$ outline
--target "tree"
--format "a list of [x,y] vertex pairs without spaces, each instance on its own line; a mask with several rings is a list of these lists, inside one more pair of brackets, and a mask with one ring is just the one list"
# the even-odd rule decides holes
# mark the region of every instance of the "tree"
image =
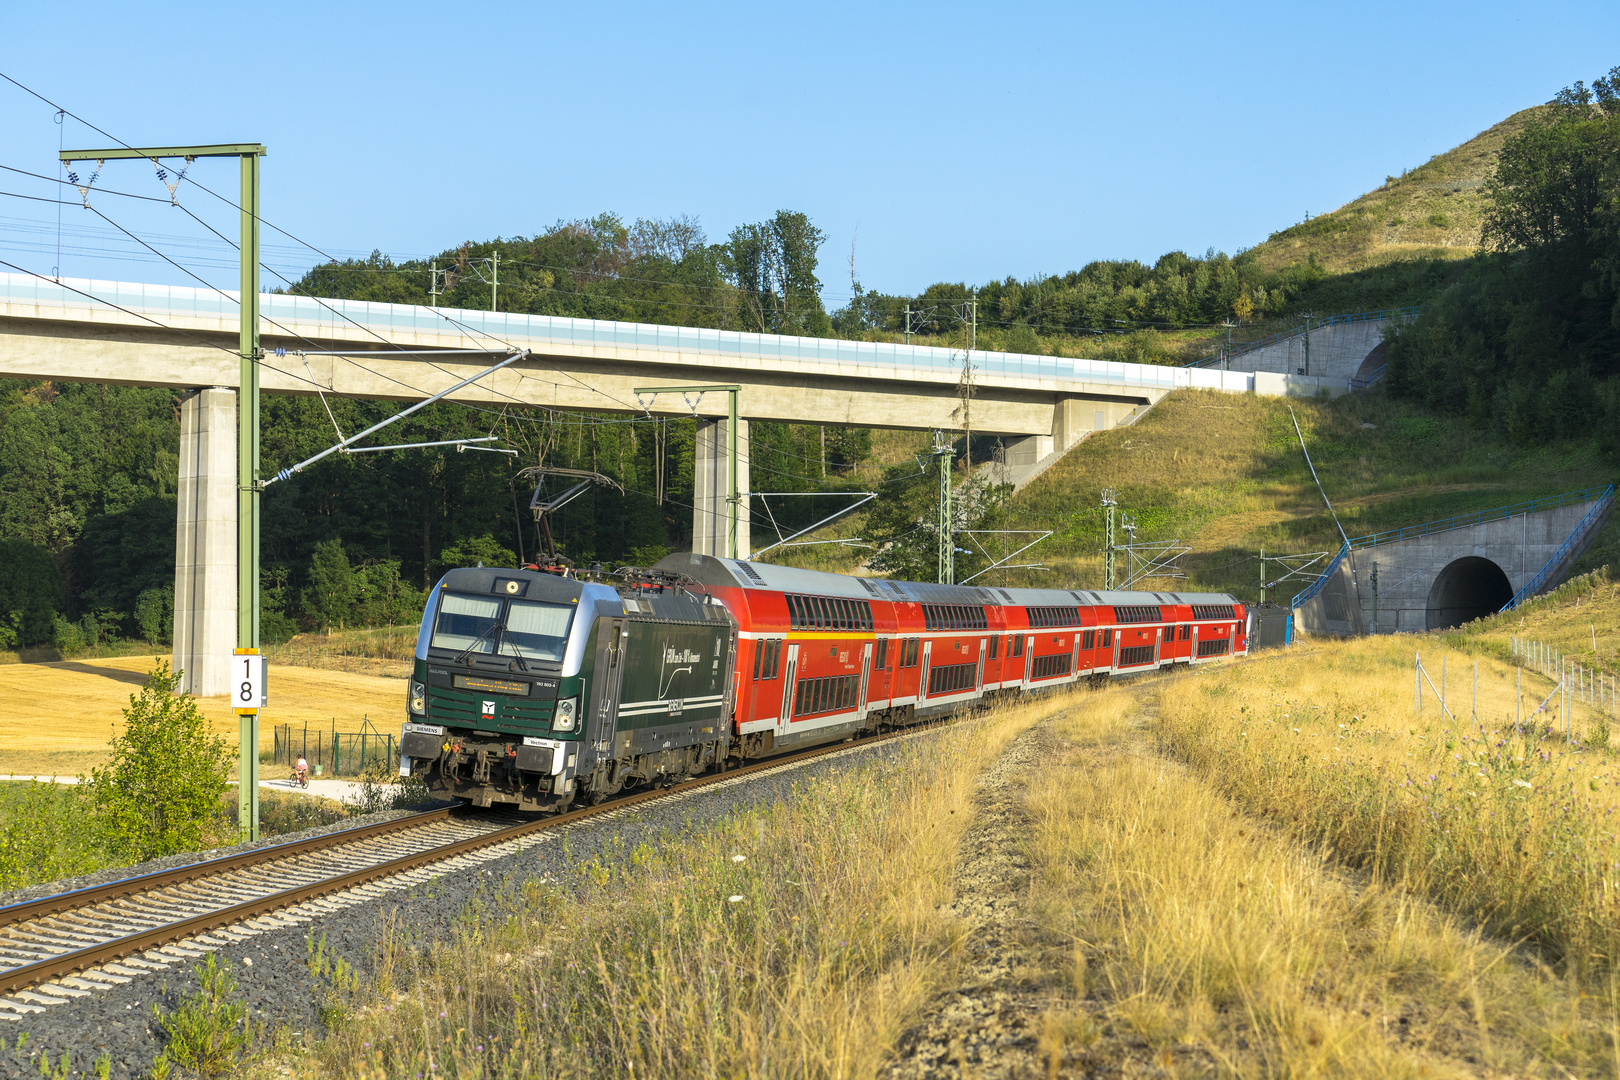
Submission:
[[442,571],[455,568],[482,565],[488,567],[515,567],[516,557],[513,552],[499,545],[489,533],[477,537],[460,540],[446,547],[441,551],[438,563]]
[[52,638],[55,616],[63,601],[63,583],[54,559],[47,550],[21,540],[0,540],[0,648],[12,649],[49,642]]
[[343,624],[350,619],[358,588],[356,577],[340,540],[333,538],[315,545],[310,565],[309,584],[305,594],[304,609],[322,629]]
[[110,762],[93,770],[87,785],[92,803],[112,842],[127,856],[137,861],[200,848],[213,836],[233,754],[224,740],[211,734],[194,698],[176,693],[182,675],[161,661],[147,676],[139,693],[131,695],[123,731],[110,741]]
[[812,224],[806,214],[780,209],[770,221],[740,226],[729,235],[725,256],[728,273],[741,295],[741,302],[753,329],[766,333],[822,335],[832,327],[820,300],[820,282],[816,275],[819,249],[825,240],[824,232]]
[[1615,67],[1607,78],[1595,81],[1595,94],[1579,82],[1561,92],[1547,110],[1504,146],[1485,189],[1491,203],[1485,215],[1483,239],[1486,246],[1505,251],[1571,245],[1580,250],[1592,242],[1606,210],[1612,206],[1620,180],[1620,67]]

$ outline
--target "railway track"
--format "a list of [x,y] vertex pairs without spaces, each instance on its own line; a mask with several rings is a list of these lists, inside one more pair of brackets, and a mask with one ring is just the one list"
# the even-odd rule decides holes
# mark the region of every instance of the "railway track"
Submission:
[[931,723],[850,743],[835,744],[540,819],[475,815],[460,807],[440,809],[382,823],[234,855],[0,908],[0,1022],[21,1020],[31,1014],[202,957],[208,952],[268,931],[306,923],[330,911],[420,883],[436,875],[517,852],[527,839],[593,818],[616,814],[649,803],[786,769],[816,758],[863,749],[938,726]]

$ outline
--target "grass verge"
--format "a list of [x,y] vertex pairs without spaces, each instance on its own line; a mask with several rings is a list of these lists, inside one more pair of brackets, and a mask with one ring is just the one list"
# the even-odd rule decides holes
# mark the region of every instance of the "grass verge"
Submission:
[[[1296,770],[1302,736],[1290,723],[1262,753],[1199,757],[1190,770],[1154,751],[1151,734],[1187,732],[1181,702],[1201,703],[1212,688],[1284,673],[1275,666],[1249,664],[1168,680],[1151,694],[1158,722],[1134,725],[1120,710],[1075,712],[1056,719],[1049,732],[1060,742],[1051,768],[1039,770],[1027,796],[1034,877],[1027,909],[1049,940],[1069,946],[1043,1025],[1042,1052],[1050,1076],[1150,1071],[1157,1075],[1319,1076],[1612,1075],[1618,1052],[1613,987],[1590,989],[1551,970],[1532,952],[1493,938],[1422,898],[1409,885],[1432,885],[1420,860],[1399,860],[1406,878],[1344,872],[1328,845],[1301,846],[1297,835],[1322,836],[1333,813],[1369,818],[1367,794],[1333,796],[1345,778],[1337,768],[1317,783],[1316,762]],[[1296,703],[1317,687],[1297,684],[1302,670],[1287,668],[1287,693]],[[1255,747],[1255,740],[1232,733],[1232,747]],[[1246,810],[1269,810],[1263,823]],[[1196,739],[1175,743],[1186,754]],[[1267,775],[1262,801],[1254,788]]]
[[958,943],[945,907],[959,840],[973,815],[976,776],[1018,735],[1069,703],[1056,698],[1000,709],[933,735],[893,746],[865,765],[836,768],[798,788],[793,799],[738,815],[680,842],[614,851],[587,864],[566,890],[532,883],[503,912],[473,912],[459,923],[452,940],[418,951],[384,925],[366,997],[350,1002],[350,1016],[295,1069],[330,1076],[412,1075],[465,1076],[870,1076],[882,1065],[901,1033],[951,975]]

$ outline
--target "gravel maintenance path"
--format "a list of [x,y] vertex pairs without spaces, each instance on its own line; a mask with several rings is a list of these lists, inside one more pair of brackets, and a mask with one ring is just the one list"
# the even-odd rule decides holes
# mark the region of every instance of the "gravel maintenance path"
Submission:
[[[644,842],[652,846],[700,833],[730,814],[789,800],[796,783],[871,760],[892,760],[903,742],[932,735],[926,731],[705,787],[475,852],[388,880],[317,900],[145,955],[143,965],[110,965],[93,979],[58,980],[71,998],[43,996],[23,1015],[0,1013],[0,1078],[40,1077],[42,1056],[58,1069],[67,1053],[66,1077],[96,1076],[98,1059],[108,1062],[110,1078],[145,1078],[164,1043],[153,1005],[170,1009],[198,988],[193,966],[212,950],[229,964],[253,1022],[286,1027],[297,1036],[312,1040],[322,1033],[318,1010],[329,989],[310,969],[311,943],[322,941],[329,963],[341,958],[363,976],[370,965],[378,922],[395,916],[399,929],[422,942],[447,939],[458,917],[471,908],[484,908],[536,879],[568,887],[580,866],[599,856],[608,861]],[[181,857],[1,895],[4,904],[196,861],[198,856]],[[306,833],[328,832],[404,813],[397,812]]]

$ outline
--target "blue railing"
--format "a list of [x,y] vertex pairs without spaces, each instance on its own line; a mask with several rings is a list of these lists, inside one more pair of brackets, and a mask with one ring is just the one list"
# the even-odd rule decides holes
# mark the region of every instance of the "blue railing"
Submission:
[[1380,382],[1387,373],[1387,364],[1375,369],[1364,378],[1353,377],[1350,381],[1350,389],[1355,390],[1364,390]]
[[1393,542],[1455,530],[1489,522],[1604,499],[1613,492],[1613,484],[1601,489],[1591,488],[1504,506],[1471,514],[1461,515],[1398,529],[1352,538],[1349,543],[1354,547],[1372,547]]
[[[1255,351],[1272,346],[1301,335],[1306,327],[1302,325],[1258,340],[1234,345],[1230,349],[1190,362],[1184,366],[1204,368],[1212,367]],[[1310,320],[1309,327],[1314,331],[1328,326],[1415,317],[1421,309],[1421,305],[1339,315]]]
[[1611,504],[1613,488],[1612,484],[1549,559],[1539,572],[1517,592],[1502,610],[1509,610],[1538,594],[1547,584],[1576,546],[1584,542],[1589,531]]
[[1350,551],[1349,546],[1341,546],[1338,552],[1319,577],[1291,600],[1290,607],[1296,608],[1318,595],[1331,577],[1335,573]]
[[[1599,513],[1613,497],[1614,486],[1610,485],[1602,489],[1592,488],[1556,495],[1392,530],[1350,538],[1319,578],[1292,599],[1291,606],[1297,607],[1318,595],[1351,549],[1371,547],[1442,533],[1499,520],[1590,502],[1597,503],[1558,551],[1562,552],[1586,528],[1593,515]],[[1526,588],[1539,587],[1562,555],[1555,554],[1554,558]],[[1521,602],[1517,595],[1509,607]]]

